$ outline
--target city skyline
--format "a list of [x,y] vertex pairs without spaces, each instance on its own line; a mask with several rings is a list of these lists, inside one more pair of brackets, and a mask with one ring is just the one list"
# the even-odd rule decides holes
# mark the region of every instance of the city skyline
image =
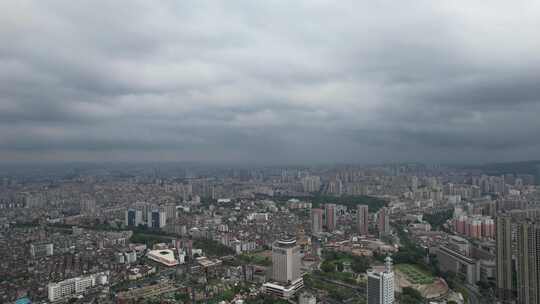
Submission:
[[414,304],[425,302],[466,304],[462,299],[469,298],[471,304],[495,303],[496,299],[516,304],[535,303],[539,293],[537,282],[540,206],[538,167],[528,163],[494,171],[490,169],[399,164],[380,166],[266,167],[253,168],[178,166],[165,167],[125,166],[94,167],[47,166],[50,170],[19,170],[0,173],[0,278],[0,301],[67,303],[114,303],[120,301],[166,301],[170,303],[189,304],[202,301],[252,304],[297,302],[301,304],[363,303]]

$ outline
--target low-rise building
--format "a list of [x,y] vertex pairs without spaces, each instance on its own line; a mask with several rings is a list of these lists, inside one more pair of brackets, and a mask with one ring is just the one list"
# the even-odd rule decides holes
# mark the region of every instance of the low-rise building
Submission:
[[104,272],[99,273],[86,276],[73,278],[56,283],[52,283],[48,284],[48,299],[53,302],[69,297],[84,293],[89,289],[98,285],[106,285],[108,282],[108,274]]

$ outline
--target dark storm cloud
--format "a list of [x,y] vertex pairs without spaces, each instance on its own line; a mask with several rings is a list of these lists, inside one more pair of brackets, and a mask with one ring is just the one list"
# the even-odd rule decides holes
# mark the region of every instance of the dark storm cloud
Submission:
[[295,162],[393,161],[403,160],[462,161],[538,158],[540,122],[540,42],[536,37],[540,22],[540,6],[534,3],[497,1],[484,5],[461,1],[444,2],[420,1],[398,3],[391,1],[300,1],[292,3],[287,1],[218,3],[203,1],[161,2],[123,1],[18,1],[0,3],[0,160],[185,160]]

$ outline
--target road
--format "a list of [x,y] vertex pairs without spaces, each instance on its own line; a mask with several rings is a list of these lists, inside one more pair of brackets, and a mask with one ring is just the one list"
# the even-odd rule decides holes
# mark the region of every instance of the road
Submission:
[[463,284],[465,285],[460,285],[468,291],[469,304],[481,304],[486,303],[481,299],[483,298],[481,294],[474,288],[471,286],[467,284]]

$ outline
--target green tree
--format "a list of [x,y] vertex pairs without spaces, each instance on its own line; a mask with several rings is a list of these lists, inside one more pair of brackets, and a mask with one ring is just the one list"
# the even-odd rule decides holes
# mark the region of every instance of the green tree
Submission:
[[368,258],[355,256],[351,264],[351,268],[354,272],[358,273],[362,273],[366,272],[370,265]]
[[419,291],[410,287],[404,287],[401,294],[399,298],[400,299],[400,303],[405,304],[414,304],[423,303],[424,299]]
[[198,239],[194,240],[193,245],[195,248],[199,248],[203,249],[203,253],[207,255],[214,256],[221,256],[233,254],[235,253],[234,250],[214,240],[208,239]]
[[425,214],[423,215],[423,219],[429,223],[433,228],[438,229],[449,219],[453,216],[453,209],[449,209],[441,211],[430,214]]
[[331,272],[335,271],[335,264],[333,262],[329,261],[324,261],[321,265],[320,267],[322,271],[327,272]]
[[343,264],[342,262],[338,262],[336,263],[335,263],[337,270],[337,271],[342,272],[343,272],[344,268]]

